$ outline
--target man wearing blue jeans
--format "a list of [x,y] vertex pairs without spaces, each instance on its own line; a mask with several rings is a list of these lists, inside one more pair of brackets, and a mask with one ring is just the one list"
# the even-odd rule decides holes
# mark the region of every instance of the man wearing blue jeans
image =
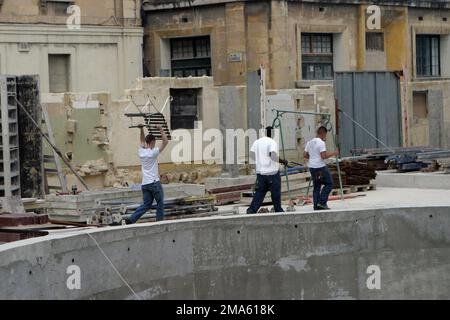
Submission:
[[332,177],[324,161],[326,159],[339,155],[339,151],[337,150],[333,152],[327,152],[325,142],[328,131],[326,127],[322,126],[317,130],[317,137],[308,142],[305,148],[305,154],[304,152],[305,159],[309,160],[308,166],[313,180],[314,189],[313,196],[314,210],[328,210],[330,209],[327,204],[329,196],[333,188],[333,182]]
[[279,170],[279,162],[287,166],[287,161],[279,159],[278,152],[279,152],[277,143],[272,138],[273,127],[266,127],[266,136],[259,139],[253,144],[250,150],[251,154],[255,161],[256,167],[257,179],[256,183],[255,194],[251,204],[247,211],[247,214],[253,214],[257,213],[261,206],[268,191],[271,191],[271,197],[275,212],[284,212],[281,206],[281,178]]
[[139,150],[139,156],[142,166],[142,174],[143,178],[142,185],[142,190],[144,203],[139,207],[129,219],[126,219],[126,224],[135,224],[144,214],[150,210],[155,199],[157,203],[156,221],[162,221],[164,218],[164,195],[162,186],[160,182],[157,157],[164,151],[168,144],[168,138],[161,126],[157,126],[157,127],[161,133],[162,139],[162,144],[160,148],[156,147],[156,139],[152,134],[145,136],[143,127],[141,125],[141,131],[140,138],[141,146]]

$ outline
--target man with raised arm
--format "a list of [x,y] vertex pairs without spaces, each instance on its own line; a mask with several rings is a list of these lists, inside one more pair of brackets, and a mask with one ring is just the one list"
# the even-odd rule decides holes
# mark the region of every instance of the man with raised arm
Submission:
[[143,126],[141,126],[139,156],[142,167],[142,174],[143,178],[142,183],[142,190],[144,203],[138,208],[130,218],[126,219],[126,224],[135,224],[145,213],[149,211],[155,199],[157,204],[156,217],[156,221],[160,221],[164,220],[164,193],[160,181],[157,157],[164,151],[168,144],[168,138],[162,127],[158,125],[157,128],[161,132],[162,140],[162,144],[160,147],[156,147],[156,137],[150,134],[146,136],[145,135]]

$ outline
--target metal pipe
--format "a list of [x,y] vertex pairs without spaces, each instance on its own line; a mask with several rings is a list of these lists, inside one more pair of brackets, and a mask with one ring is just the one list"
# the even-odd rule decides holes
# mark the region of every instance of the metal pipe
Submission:
[[445,151],[429,152],[419,153],[417,154],[417,158],[420,160],[430,160],[446,158],[450,158],[450,150]]
[[381,143],[385,148],[387,148],[390,152],[395,153],[393,148],[392,148],[388,146],[382,141],[379,139],[373,134],[365,128],[350,116],[347,113],[340,109],[339,111],[351,121],[359,127],[369,135],[377,141]]
[[314,115],[327,116],[331,116],[331,114],[327,113],[310,112],[306,111],[294,111],[284,110],[280,110],[273,108],[272,107],[272,111],[274,111],[280,114],[280,115],[285,113],[296,114]]

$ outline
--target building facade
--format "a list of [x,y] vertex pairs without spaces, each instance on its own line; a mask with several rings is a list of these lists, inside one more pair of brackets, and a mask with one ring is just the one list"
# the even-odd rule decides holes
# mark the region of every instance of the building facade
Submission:
[[400,79],[402,145],[407,146],[431,145],[446,148],[450,146],[450,1],[336,1],[332,0],[236,1],[197,0],[191,1],[149,0],[143,3],[145,14],[144,59],[148,75],[182,77],[207,75],[213,77],[216,86],[238,86],[247,84],[248,73],[258,70],[263,64],[267,71],[266,87],[274,93],[290,93],[294,98],[298,91],[316,86],[333,86],[334,72],[365,72],[380,71],[395,72]]
[[[100,1],[78,0],[3,0],[0,3],[0,74],[11,74],[16,75],[31,74],[40,75],[40,84],[43,100],[49,99],[47,93],[107,91],[111,92],[116,99],[121,96],[126,88],[135,87],[137,78],[142,76],[142,41],[141,0],[108,0]],[[80,23],[78,28],[76,22]]]

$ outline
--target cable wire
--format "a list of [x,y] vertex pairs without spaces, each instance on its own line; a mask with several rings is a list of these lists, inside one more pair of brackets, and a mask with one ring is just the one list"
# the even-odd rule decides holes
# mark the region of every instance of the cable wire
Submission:
[[359,127],[373,138],[381,144],[390,151],[390,152],[395,153],[394,149],[393,149],[387,145],[373,134],[365,128],[359,123],[346,113],[345,111],[341,110],[339,111],[351,121]]
[[109,258],[105,253],[96,240],[90,233],[86,233],[95,243],[98,248],[102,254],[106,259],[120,278],[130,290],[132,293],[137,299],[138,300],[142,300],[140,296],[135,292],[129,284],[124,278]]

